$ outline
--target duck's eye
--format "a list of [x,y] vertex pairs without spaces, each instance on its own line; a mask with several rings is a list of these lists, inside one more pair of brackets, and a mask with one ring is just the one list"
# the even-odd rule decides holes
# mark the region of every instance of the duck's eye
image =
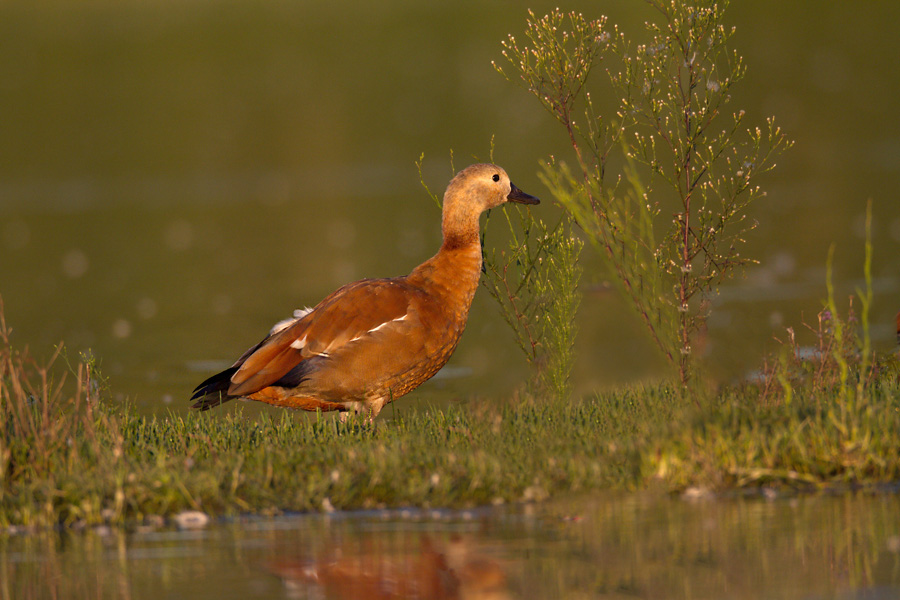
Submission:
[[491,177],[494,182],[498,182],[500,179],[500,178],[499,174],[495,174]]

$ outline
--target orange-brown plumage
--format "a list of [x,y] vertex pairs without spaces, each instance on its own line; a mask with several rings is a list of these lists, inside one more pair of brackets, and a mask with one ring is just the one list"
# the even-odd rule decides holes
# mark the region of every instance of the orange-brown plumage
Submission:
[[510,183],[505,171],[494,165],[478,163],[460,172],[451,182],[444,197],[442,221],[443,243],[437,254],[414,269],[408,276],[386,279],[369,279],[347,284],[321,301],[317,306],[275,326],[267,337],[239,358],[232,367],[204,381],[193,392],[194,408],[206,410],[233,398],[241,397],[280,406],[305,410],[331,410],[365,412],[374,418],[385,403],[404,395],[434,375],[445,364],[456,347],[467,322],[468,313],[481,273],[481,249],[478,223],[481,212],[509,201],[532,204],[539,202]]

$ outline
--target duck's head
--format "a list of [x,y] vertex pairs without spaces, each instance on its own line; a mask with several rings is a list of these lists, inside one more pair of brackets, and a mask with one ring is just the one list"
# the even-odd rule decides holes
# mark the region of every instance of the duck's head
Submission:
[[505,170],[498,166],[486,163],[470,165],[458,173],[449,184],[444,196],[445,207],[449,204],[454,208],[463,208],[477,215],[484,211],[501,205],[507,202],[535,205],[540,203],[539,199],[522,191],[511,182]]

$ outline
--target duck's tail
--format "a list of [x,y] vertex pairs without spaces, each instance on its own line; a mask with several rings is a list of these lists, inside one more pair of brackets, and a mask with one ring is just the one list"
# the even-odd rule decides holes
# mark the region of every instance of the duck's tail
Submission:
[[201,383],[194,389],[193,394],[190,400],[196,400],[192,407],[201,411],[205,411],[240,396],[229,395],[228,390],[231,384],[231,377],[237,371],[239,367],[234,366],[212,376]]

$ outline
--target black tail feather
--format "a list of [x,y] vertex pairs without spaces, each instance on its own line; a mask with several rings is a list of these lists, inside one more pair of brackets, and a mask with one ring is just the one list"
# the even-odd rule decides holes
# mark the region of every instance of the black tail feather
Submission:
[[238,396],[229,395],[227,391],[231,383],[231,378],[238,369],[238,367],[232,367],[210,377],[201,383],[194,389],[193,394],[190,400],[197,400],[191,407],[202,411],[206,411]]

